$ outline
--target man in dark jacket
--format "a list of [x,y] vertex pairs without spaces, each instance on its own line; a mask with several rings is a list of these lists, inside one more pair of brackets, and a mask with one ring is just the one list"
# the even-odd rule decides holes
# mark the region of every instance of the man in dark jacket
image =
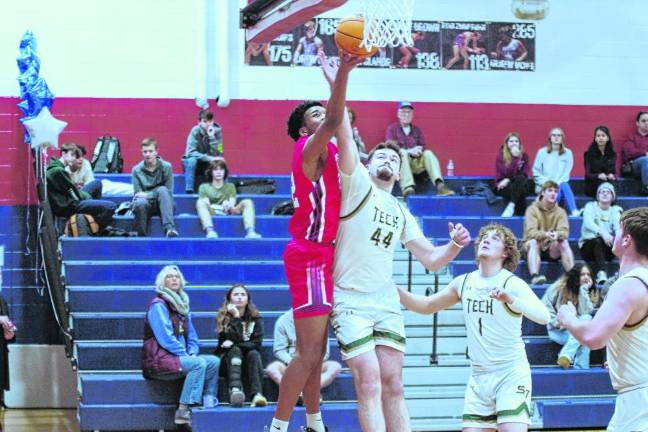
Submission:
[[636,130],[627,138],[622,147],[622,160],[623,164],[629,164],[632,170],[632,177],[639,179],[642,183],[641,195],[648,195],[648,112],[644,111],[640,111],[636,117]]
[[46,169],[47,193],[50,205],[55,216],[68,218],[74,214],[88,214],[92,216],[100,229],[104,229],[112,223],[112,218],[117,205],[113,201],[91,199],[90,194],[81,190],[75,185],[65,167],[73,163],[82,154],[75,144],[64,144],[61,148],[61,155],[60,159],[52,157]]

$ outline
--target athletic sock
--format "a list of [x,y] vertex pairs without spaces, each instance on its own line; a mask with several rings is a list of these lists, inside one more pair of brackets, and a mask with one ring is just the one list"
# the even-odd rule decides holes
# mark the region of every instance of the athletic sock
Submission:
[[315,432],[326,432],[324,424],[321,415],[321,411],[313,414],[306,414],[307,422],[307,426]]
[[273,418],[271,425],[271,429],[270,432],[287,432],[289,423],[288,421],[284,421]]

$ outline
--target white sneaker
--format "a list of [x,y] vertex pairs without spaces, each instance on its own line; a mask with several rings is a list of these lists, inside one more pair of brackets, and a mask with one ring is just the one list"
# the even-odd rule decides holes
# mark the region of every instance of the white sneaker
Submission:
[[253,230],[252,230],[248,232],[247,233],[245,236],[246,239],[257,239],[262,238],[261,234],[260,234]]
[[513,203],[509,203],[506,207],[501,215],[501,217],[508,218],[512,217],[514,214],[515,205]]
[[603,270],[599,270],[601,271],[597,272],[596,283],[599,284],[603,284],[607,281],[608,277],[606,272]]
[[209,230],[206,234],[206,238],[211,239],[216,239],[218,238],[218,234],[217,232],[213,230]]
[[575,209],[571,212],[571,216],[573,217],[577,217],[581,216],[581,210],[577,209]]

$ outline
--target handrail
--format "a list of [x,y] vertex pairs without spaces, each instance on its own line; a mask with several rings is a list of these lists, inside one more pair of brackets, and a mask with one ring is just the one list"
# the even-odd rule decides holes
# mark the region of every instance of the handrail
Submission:
[[[432,351],[430,355],[430,365],[438,365],[437,343],[438,335],[438,313],[434,313],[433,316],[432,333],[433,331],[432,340]],[[413,257],[412,253],[408,251],[408,263],[407,286],[408,292],[412,293],[412,279]],[[434,278],[434,294],[438,293],[439,285],[439,276],[438,272],[433,272]],[[424,294],[428,297],[431,293],[431,287],[428,286]],[[431,273],[427,268],[424,273],[429,274]]]
[[65,286],[62,274],[62,263],[58,247],[58,235],[53,214],[47,197],[46,186],[46,180],[44,174],[44,163],[42,159],[42,154],[38,151],[34,151],[34,157],[35,171],[37,179],[37,192],[39,201],[38,216],[38,239],[41,253],[45,283],[51,300],[53,312],[63,336],[66,356],[72,359],[73,351],[72,338],[69,325],[69,312],[65,300]]

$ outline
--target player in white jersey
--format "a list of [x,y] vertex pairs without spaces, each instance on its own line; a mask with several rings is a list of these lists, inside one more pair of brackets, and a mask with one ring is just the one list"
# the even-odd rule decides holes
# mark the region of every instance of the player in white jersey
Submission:
[[[397,292],[392,277],[392,265],[396,244],[402,242],[425,267],[434,271],[445,265],[457,255],[461,248],[470,243],[470,233],[460,224],[449,223],[452,241],[436,248],[426,239],[409,211],[390,194],[394,184],[399,178],[401,162],[399,148],[395,143],[379,143],[369,155],[367,169],[360,163],[357,147],[348,143],[348,138],[354,136],[347,116],[337,132],[347,139],[338,139],[340,181],[342,194],[341,219],[337,235],[333,276],[334,284],[334,305],[332,321],[343,356],[352,371],[358,402],[359,421],[363,432],[410,431],[409,418],[405,404],[402,380],[405,340],[404,325]],[[327,67],[323,68],[329,82],[335,75],[335,68],[324,60]]]
[[560,324],[582,343],[592,349],[600,349],[607,345],[609,371],[613,387],[618,393],[614,414],[608,426],[608,431],[648,431],[648,233],[648,207],[639,207],[627,211],[622,214],[620,222],[621,229],[616,233],[613,245],[613,252],[620,260],[619,278],[611,287],[605,300],[592,321],[579,321],[574,307],[570,302],[560,308],[557,317]]
[[495,430],[513,432],[528,430],[531,402],[531,373],[522,338],[521,329],[523,315],[540,324],[546,324],[550,317],[548,310],[523,280],[513,274],[519,259],[517,240],[511,230],[499,224],[491,224],[481,228],[475,243],[478,270],[458,276],[441,292],[429,297],[417,295],[398,289],[402,304],[407,308],[419,313],[432,314],[461,302],[466,324],[468,349],[472,369],[465,395],[463,418],[463,431]]

